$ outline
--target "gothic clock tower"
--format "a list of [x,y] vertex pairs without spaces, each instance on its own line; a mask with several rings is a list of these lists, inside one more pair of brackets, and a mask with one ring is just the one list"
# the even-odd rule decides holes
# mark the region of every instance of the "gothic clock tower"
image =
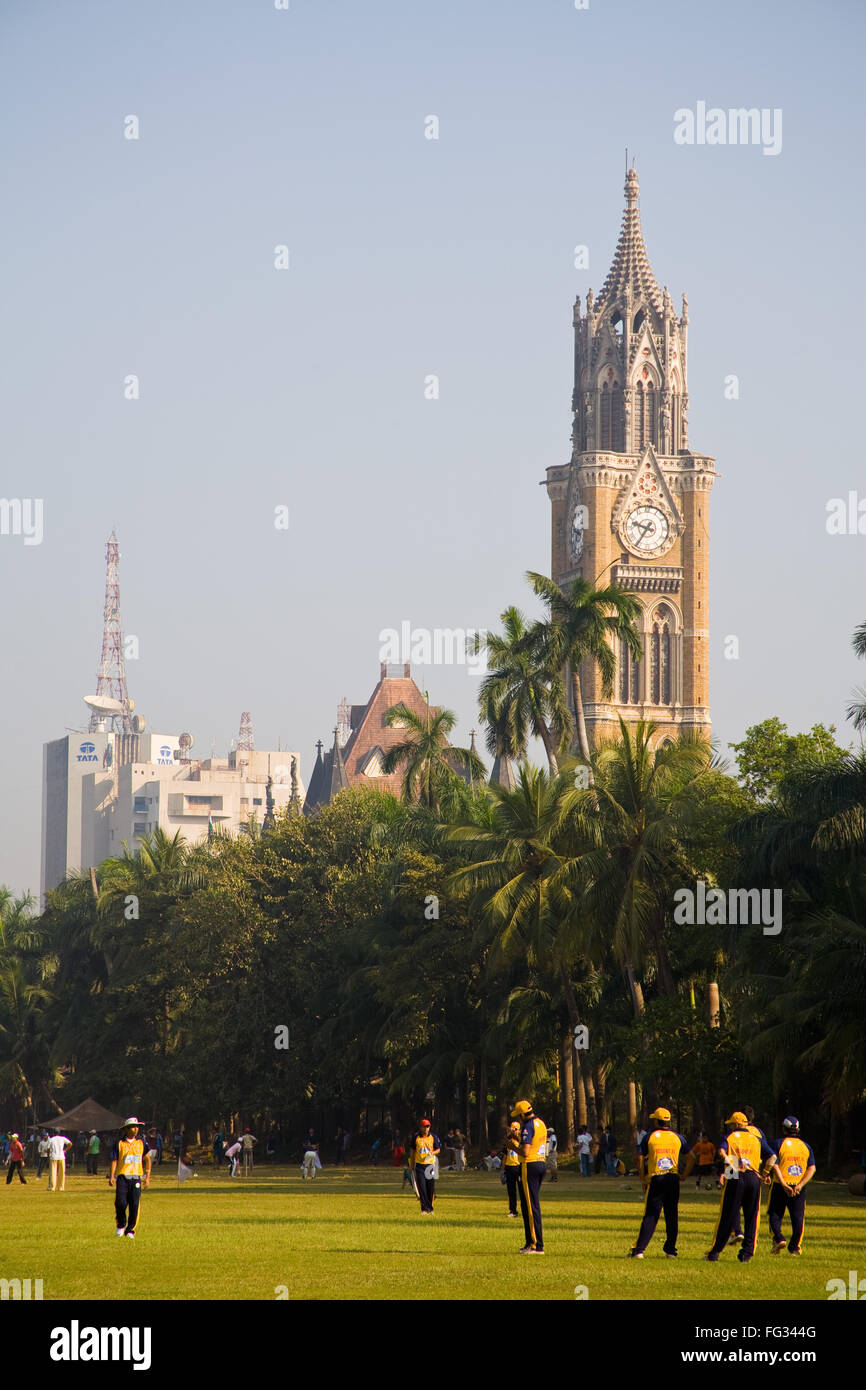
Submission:
[[641,605],[642,660],[635,662],[624,643],[618,651],[613,698],[603,700],[598,667],[588,662],[580,672],[587,727],[592,742],[616,735],[618,714],[628,723],[650,718],[661,725],[661,739],[687,728],[709,737],[708,668],[709,494],[716,476],[713,459],[690,449],[687,431],[687,299],[678,318],[667,288],[660,292],[647,257],[640,223],[638,175],[633,167],[626,175],[626,206],[614,261],[597,299],[589,289],[583,316],[579,297],[574,308],[575,352],[571,462],[547,470],[547,488],[552,506],[552,576],[561,586],[579,576],[599,586],[618,585],[634,595]]

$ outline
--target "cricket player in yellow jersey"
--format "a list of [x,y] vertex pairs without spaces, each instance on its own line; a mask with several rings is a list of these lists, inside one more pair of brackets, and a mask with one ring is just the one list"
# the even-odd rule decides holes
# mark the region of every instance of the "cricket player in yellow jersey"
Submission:
[[112,1149],[109,1179],[109,1185],[115,1188],[116,1236],[134,1238],[138,1219],[141,1192],[142,1178],[145,1186],[149,1186],[151,1163],[150,1153],[144,1140],[139,1138],[140,1123],[136,1117],[131,1117],[124,1123],[124,1136],[116,1141]]
[[799,1256],[801,1252],[805,1215],[805,1187],[815,1174],[816,1166],[812,1149],[800,1136],[798,1118],[789,1115],[783,1122],[785,1134],[776,1147],[776,1163],[772,1165],[773,1182],[770,1195],[768,1214],[773,1243],[773,1254],[778,1254],[785,1249],[786,1242],[782,1234],[782,1219],[787,1209],[791,1216],[792,1234],[787,1247],[790,1254]]
[[422,1214],[432,1214],[435,1194],[435,1175],[437,1168],[437,1159],[441,1150],[440,1137],[432,1132],[431,1124],[428,1119],[422,1119],[418,1130],[414,1136],[410,1138],[407,1148],[407,1157],[411,1176],[420,1202]]
[[525,1245],[519,1253],[532,1254],[544,1254],[540,1200],[540,1187],[545,1175],[547,1150],[547,1128],[543,1121],[536,1116],[529,1101],[520,1100],[511,1112],[511,1118],[519,1121],[521,1127],[519,1148],[520,1164],[520,1184],[518,1189],[525,1232]]
[[517,1205],[521,1171],[521,1162],[519,1152],[521,1125],[517,1120],[511,1122],[502,1150],[503,1156],[502,1180],[506,1188],[509,1208],[508,1215],[514,1218],[518,1217]]
[[[741,1113],[747,1118],[747,1128],[750,1133],[769,1146],[769,1142],[764,1133],[755,1123],[755,1109],[749,1105],[744,1105]],[[734,1217],[732,1232],[728,1242],[732,1246],[743,1240],[741,1215],[739,1209]],[[770,1182],[769,1178],[765,1176],[763,1181]],[[759,1222],[760,1220],[760,1208],[759,1210]]]
[[677,1258],[678,1208],[680,1191],[679,1160],[686,1156],[686,1166],[683,1177],[688,1177],[694,1165],[695,1156],[683,1136],[671,1129],[671,1111],[659,1106],[649,1117],[652,1127],[642,1140],[638,1150],[639,1172],[645,1191],[644,1214],[636,1243],[630,1252],[630,1258],[642,1258],[656,1228],[660,1213],[664,1211],[665,1227],[664,1253],[669,1258]]
[[726,1136],[719,1142],[718,1150],[725,1164],[724,1183],[719,1214],[712,1246],[703,1258],[714,1263],[729,1240],[741,1210],[744,1230],[742,1247],[736,1256],[741,1263],[751,1261],[755,1251],[761,1194],[760,1170],[762,1162],[774,1161],[775,1156],[760,1131],[754,1132],[743,1112],[735,1111],[726,1122]]

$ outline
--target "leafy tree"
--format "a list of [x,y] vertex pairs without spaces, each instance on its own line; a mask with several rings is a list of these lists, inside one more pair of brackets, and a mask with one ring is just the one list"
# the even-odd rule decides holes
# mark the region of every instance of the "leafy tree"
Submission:
[[782,779],[797,768],[809,761],[824,765],[833,765],[841,760],[845,752],[835,741],[836,727],[815,724],[808,733],[789,735],[786,724],[775,716],[747,729],[743,741],[729,745],[734,750],[740,777],[745,787],[757,801],[767,801]]

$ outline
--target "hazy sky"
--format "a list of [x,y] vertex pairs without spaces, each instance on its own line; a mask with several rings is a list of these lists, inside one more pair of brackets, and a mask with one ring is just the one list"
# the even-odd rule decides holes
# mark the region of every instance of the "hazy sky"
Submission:
[[[495,627],[505,604],[530,605],[523,571],[549,568],[549,502],[539,480],[570,455],[573,297],[603,283],[620,230],[625,147],[637,158],[645,239],[658,282],[689,298],[690,443],[718,460],[711,514],[711,703],[715,736],[723,746],[772,713],[799,730],[818,720],[842,724],[850,690],[866,673],[850,649],[852,629],[866,618],[866,535],[828,535],[827,501],[866,491],[861,433],[863,277],[862,74],[864,11],[861,3],[652,3],[560,0],[294,1],[286,12],[267,0],[79,0],[74,4],[4,0],[0,81],[4,361],[1,416],[3,497],[43,499],[43,543],[0,534],[3,636],[0,882],[38,891],[42,742],[84,725],[100,652],[106,537],[118,528],[124,629],[141,643],[128,671],[130,691],[153,731],[193,731],[197,753],[224,752],[248,708],[259,747],[299,748],[306,782],[317,737],[329,738],[340,697],[364,703],[376,680],[383,627]],[[697,106],[781,110],[781,152],[767,156],[759,145],[675,144],[674,111]],[[458,710],[457,741],[468,742],[479,681],[460,666],[417,671],[432,700]],[[575,245],[589,246],[590,271],[574,269]],[[739,661],[723,658],[726,636],[739,637]],[[140,399],[123,398],[128,375],[139,377]],[[425,377],[437,375],[440,399],[425,399]],[[273,267],[278,245],[289,247],[289,269]],[[289,530],[274,528],[279,505],[289,507]],[[739,399],[725,399],[727,376],[738,377]],[[438,140],[424,138],[429,115],[439,118]],[[124,138],[127,117],[139,120],[139,139]]]

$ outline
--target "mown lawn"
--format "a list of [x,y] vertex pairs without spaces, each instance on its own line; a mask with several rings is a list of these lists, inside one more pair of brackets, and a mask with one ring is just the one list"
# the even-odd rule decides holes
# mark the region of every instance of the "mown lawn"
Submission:
[[0,1188],[0,1278],[42,1278],[44,1299],[275,1299],[283,1288],[291,1299],[407,1299],[574,1300],[576,1286],[585,1286],[589,1299],[827,1300],[826,1282],[860,1266],[866,1274],[866,1201],[850,1197],[844,1184],[811,1183],[803,1256],[770,1255],[764,1191],[758,1251],[751,1265],[740,1266],[730,1248],[715,1266],[701,1262],[715,1226],[719,1197],[684,1183],[680,1212],[679,1261],[665,1260],[658,1231],[643,1261],[625,1259],[639,1226],[643,1198],[636,1179],[581,1178],[568,1172],[542,1188],[546,1256],[519,1257],[523,1223],[507,1218],[504,1191],[495,1174],[444,1174],[438,1186],[435,1216],[422,1218],[416,1198],[402,1191],[399,1169],[323,1169],[313,1184],[302,1182],[297,1168],[257,1169],[252,1179],[232,1179],[208,1169],[179,1187],[173,1166],[165,1164],[144,1194],[136,1241],[114,1236],[113,1194],[103,1174],[89,1178],[78,1169],[68,1175],[66,1192],[48,1194],[46,1179]]

